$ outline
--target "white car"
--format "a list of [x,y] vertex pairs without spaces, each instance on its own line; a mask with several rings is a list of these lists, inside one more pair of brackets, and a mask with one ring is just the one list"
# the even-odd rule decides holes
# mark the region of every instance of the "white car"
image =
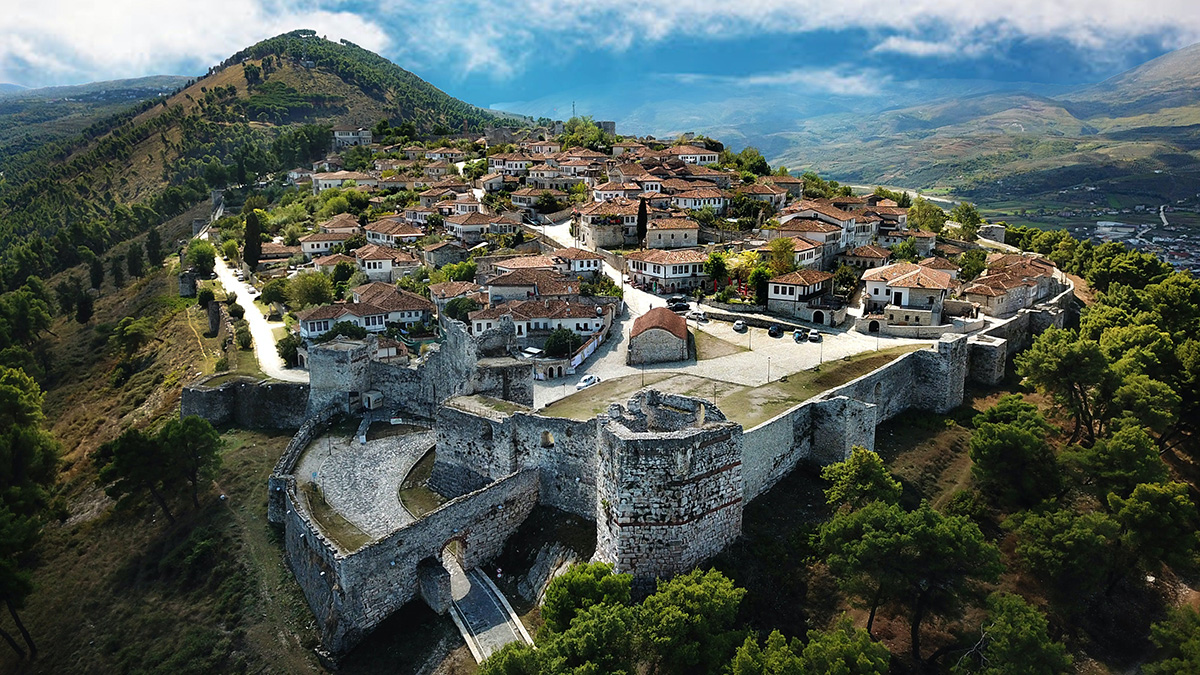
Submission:
[[746,330],[746,323],[742,320],[738,320],[733,323],[733,330],[741,332]]
[[590,374],[584,376],[576,386],[577,391],[582,390],[597,384],[600,382],[600,377]]

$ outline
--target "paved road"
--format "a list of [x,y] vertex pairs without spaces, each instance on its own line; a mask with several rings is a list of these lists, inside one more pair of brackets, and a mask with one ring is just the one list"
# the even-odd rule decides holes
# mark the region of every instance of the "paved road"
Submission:
[[451,576],[452,610],[458,619],[456,623],[475,659],[480,663],[509,643],[520,641],[532,644],[532,640],[501,594],[479,569],[464,572],[454,560],[450,559],[444,563]]
[[[855,354],[907,344],[929,344],[933,341],[864,334],[844,328],[820,327],[825,336],[822,343],[795,343],[790,332],[779,338],[770,338],[765,329],[751,328],[742,333],[733,331],[731,324],[718,321],[700,323],[689,321],[689,329],[699,331],[746,349],[723,357],[689,362],[646,365],[644,372],[663,371],[688,374],[746,386],[759,386],[783,376],[809,369],[825,361],[838,359]],[[653,307],[667,304],[662,297],[624,285],[624,296],[630,315],[599,349],[570,377],[534,382],[534,408],[540,408],[576,392],[575,385],[584,374],[594,374],[605,380],[641,373],[643,368],[626,365],[627,347],[633,320]],[[545,227],[546,236],[562,246],[574,246],[575,242],[569,231],[569,224],[565,222]],[[603,270],[615,281],[621,283],[621,273],[606,263]]]
[[248,322],[253,339],[253,345],[261,369],[268,377],[289,382],[309,382],[309,374],[306,370],[288,368],[276,349],[276,341],[273,330],[285,325],[281,322],[269,322],[252,300],[253,296],[249,292],[249,285],[237,280],[235,272],[218,256],[215,266],[216,274],[225,290],[236,292],[239,304],[245,309],[244,319]]

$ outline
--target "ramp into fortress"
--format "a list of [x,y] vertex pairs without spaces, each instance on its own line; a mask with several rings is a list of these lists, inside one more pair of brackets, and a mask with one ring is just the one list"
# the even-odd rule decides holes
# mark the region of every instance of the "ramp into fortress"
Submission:
[[532,645],[533,641],[505,597],[487,576],[477,568],[466,572],[456,563],[449,563],[452,601],[450,615],[463,637],[475,660],[480,663],[510,642],[523,642]]

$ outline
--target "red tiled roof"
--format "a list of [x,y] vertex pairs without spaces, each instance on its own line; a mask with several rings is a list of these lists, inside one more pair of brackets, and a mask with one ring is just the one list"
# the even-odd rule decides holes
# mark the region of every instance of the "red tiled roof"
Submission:
[[811,286],[822,283],[832,279],[833,275],[829,273],[811,269],[803,268],[772,279],[770,281],[777,284]]
[[665,330],[681,340],[686,340],[688,335],[686,320],[674,312],[664,307],[656,307],[635,319],[630,335],[631,339],[649,330],[654,328]]
[[364,226],[364,230],[392,236],[424,236],[422,231],[405,222],[389,218],[375,221]]
[[857,247],[847,254],[851,257],[879,259],[887,259],[891,257],[891,252],[884,248],[871,245]]
[[373,282],[354,288],[352,291],[356,299],[361,303],[370,304],[389,311],[433,311],[434,305],[428,300],[414,293],[400,289],[393,285],[379,282]]
[[481,286],[472,282],[462,281],[452,281],[429,285],[428,288],[432,297],[440,299],[455,298],[483,290]]
[[560,258],[570,260],[581,260],[604,259],[604,256],[594,252],[573,247],[553,250],[549,255],[556,258]]
[[647,230],[664,230],[668,229],[681,230],[694,230],[700,227],[699,223],[688,218],[657,218],[649,222],[647,226]]
[[531,255],[527,256],[517,256],[493,263],[497,269],[513,270],[518,269],[550,269],[555,267],[557,263],[549,257],[544,255]]
[[346,241],[354,235],[348,233],[330,232],[316,232],[299,238],[300,242],[321,241],[334,241],[339,242]]
[[918,264],[922,266],[934,269],[947,270],[958,270],[959,266],[944,258],[933,256],[919,261]]
[[642,261],[660,265],[704,263],[708,258],[702,251],[691,249],[676,249],[672,250],[660,249],[652,249],[633,252],[625,255],[626,259]]

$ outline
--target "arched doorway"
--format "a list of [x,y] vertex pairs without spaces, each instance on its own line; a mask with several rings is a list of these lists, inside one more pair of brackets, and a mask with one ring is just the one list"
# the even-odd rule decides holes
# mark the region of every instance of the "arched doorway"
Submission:
[[558,366],[557,369],[557,377],[561,378],[563,375],[563,370],[562,366]]
[[819,324],[824,325],[824,316],[823,311],[818,310],[813,313],[813,322]]
[[880,330],[880,323],[876,320],[872,320],[868,326],[868,331],[872,333],[878,333]]

